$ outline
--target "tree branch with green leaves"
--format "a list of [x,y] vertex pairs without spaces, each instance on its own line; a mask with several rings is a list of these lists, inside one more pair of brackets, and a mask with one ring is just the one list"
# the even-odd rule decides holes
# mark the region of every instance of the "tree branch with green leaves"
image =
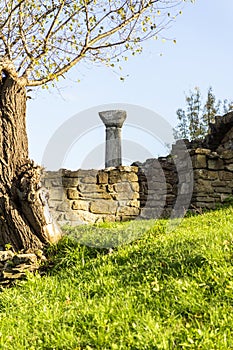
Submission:
[[107,65],[115,59],[124,53],[125,56],[141,52],[141,42],[152,37],[157,37],[160,32],[180,14],[183,0],[146,0],[137,1],[127,0],[123,1],[119,0],[98,1],[94,0],[80,0],[76,1],[68,0],[7,0],[0,3],[0,66],[2,71],[6,71],[19,79],[24,86],[37,86],[45,84],[64,75],[81,60],[88,62],[99,61]]

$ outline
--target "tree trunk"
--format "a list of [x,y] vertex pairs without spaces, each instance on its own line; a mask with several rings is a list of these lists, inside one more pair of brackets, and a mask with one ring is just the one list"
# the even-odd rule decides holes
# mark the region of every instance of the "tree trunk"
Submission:
[[0,247],[10,243],[14,251],[25,250],[33,250],[42,249],[45,244],[57,241],[60,237],[60,232],[54,223],[48,209],[48,204],[45,191],[41,187],[40,179],[41,173],[41,167],[35,166],[28,156],[28,142],[27,138],[25,117],[26,113],[26,89],[10,76],[5,74],[0,83]]

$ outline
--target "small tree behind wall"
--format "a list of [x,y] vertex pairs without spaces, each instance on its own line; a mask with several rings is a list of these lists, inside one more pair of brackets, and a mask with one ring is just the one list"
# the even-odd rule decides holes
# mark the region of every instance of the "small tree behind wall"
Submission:
[[206,99],[203,103],[203,98],[199,88],[195,87],[193,91],[189,91],[189,93],[185,98],[186,106],[184,109],[180,108],[176,111],[177,116],[178,124],[174,130],[174,135],[175,139],[187,139],[191,140],[205,137],[208,132],[209,127],[210,123],[214,123],[216,115],[222,115],[227,113],[233,110],[233,102],[230,102],[226,99],[222,101],[215,98],[212,87],[209,87]]
[[9,0],[0,1],[0,246],[10,242],[14,250],[42,248],[44,244],[59,239],[59,232],[55,227],[50,216],[47,211],[47,201],[40,186],[40,167],[36,166],[29,160],[25,118],[26,114],[26,88],[44,85],[61,77],[81,61],[92,62],[102,62],[107,65],[112,65],[115,60],[141,51],[141,43],[145,40],[159,35],[179,12],[179,6],[184,1],[180,0],[144,0],[138,1],[126,0]]

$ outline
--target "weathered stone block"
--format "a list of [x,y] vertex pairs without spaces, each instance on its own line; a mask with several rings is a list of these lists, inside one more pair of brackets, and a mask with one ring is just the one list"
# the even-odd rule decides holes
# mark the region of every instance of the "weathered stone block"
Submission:
[[100,190],[99,186],[96,184],[79,184],[78,186],[78,190],[83,193],[90,193],[99,192]]
[[206,148],[197,148],[193,151],[197,154],[202,154],[207,155],[211,153],[211,150]]
[[217,180],[215,181],[214,181],[210,184],[214,187],[216,187],[227,186],[228,184],[228,182],[224,181]]
[[207,155],[202,154],[198,154],[192,157],[192,163],[194,168],[199,169],[205,169],[207,167],[206,156]]
[[68,212],[66,211],[70,210],[70,205],[69,201],[63,200],[65,201],[63,201],[57,205],[56,210],[62,212]]
[[121,179],[122,181],[137,182],[138,180],[138,175],[136,173],[132,172],[125,172],[127,173],[122,173],[121,175]]
[[216,171],[205,170],[201,169],[198,169],[193,171],[195,181],[199,180],[197,179],[215,180],[219,178],[219,173]]
[[86,184],[96,184],[97,182],[97,177],[95,176],[84,176],[86,177],[82,177],[80,182]]
[[119,193],[122,192],[129,193],[130,195],[133,191],[132,190],[129,182],[120,182],[122,183],[118,183],[114,185],[114,188],[115,192]]
[[85,199],[91,199],[89,200],[96,199],[100,199],[111,200],[112,198],[110,194],[111,193],[107,193],[103,191],[103,192],[88,193],[84,195],[83,193],[83,197],[87,198]]
[[218,152],[213,151],[208,155],[208,158],[213,159],[218,159],[222,157],[217,153]]
[[207,180],[205,180],[199,179],[198,182],[194,182],[193,193],[201,193],[199,192],[206,193],[212,193],[214,190],[212,186],[211,187],[211,182]]
[[67,191],[67,195],[68,199],[74,200],[76,199],[78,199],[83,196],[76,190],[74,189],[68,189]]
[[137,192],[136,191],[133,195],[133,199],[139,199],[140,198],[140,194]]
[[50,179],[48,180],[55,179],[62,176],[62,171],[45,171],[47,172],[43,172],[42,177],[43,178]]
[[50,189],[52,186],[51,180],[49,179],[48,179],[44,178],[46,179],[41,179],[41,184],[42,182],[43,187]]
[[52,200],[63,200],[64,198],[64,189],[62,188],[51,188],[49,192],[49,199]]
[[120,207],[118,210],[117,215],[128,216],[138,216],[140,212],[139,208],[133,207]]
[[111,196],[113,200],[121,201],[122,200],[131,200],[139,198],[139,193],[131,191],[130,192],[126,192],[112,193]]
[[220,170],[219,175],[220,180],[228,181],[229,180],[233,180],[233,172],[227,171],[221,171]]
[[60,178],[54,179],[51,181],[51,185],[54,187],[63,187],[62,178],[63,177],[58,177]]
[[221,156],[225,159],[228,160],[233,159],[233,151],[231,150],[225,150],[221,152]]
[[215,203],[199,202],[197,201],[195,204],[195,206],[199,208],[214,209],[216,208],[216,204]]
[[119,169],[120,172],[136,172],[138,171],[138,167],[136,166],[130,165],[132,166],[126,166],[122,165],[116,168]]
[[58,187],[63,187],[62,180],[62,178],[60,177],[56,179],[46,179],[42,180],[42,182],[43,186],[47,188]]
[[89,202],[88,202],[84,200],[77,200],[73,202],[72,207],[73,210],[84,210],[88,211],[89,209]]
[[140,189],[139,184],[138,182],[132,182],[131,185],[132,190],[135,192],[139,192]]
[[69,188],[74,187],[75,189],[78,185],[80,181],[80,179],[79,178],[71,177],[63,177],[62,180],[62,184],[64,188]]
[[109,184],[115,184],[119,182],[121,182],[121,176],[119,171],[113,170],[115,171],[111,171],[109,174]]
[[211,170],[219,170],[224,168],[224,164],[222,159],[208,159],[208,168]]
[[129,201],[127,203],[128,206],[133,207],[139,208],[140,206],[140,201],[136,199]]
[[76,210],[65,214],[65,220],[72,223],[72,222],[87,223],[95,223],[98,216],[87,211],[81,210]]
[[227,193],[231,194],[232,192],[232,188],[226,187],[215,187],[215,189],[214,189],[216,193]]
[[98,172],[99,171],[94,169],[90,169],[84,170],[81,169],[79,170],[78,171],[79,176],[83,178],[88,176],[93,177],[95,177],[96,179]]
[[91,202],[90,207],[90,211],[91,213],[100,214],[115,214],[118,206],[117,202],[109,200],[98,200],[100,201],[95,201]]
[[49,201],[49,208],[52,208],[57,209],[58,205],[62,203],[62,201],[60,200],[53,200],[49,199],[48,203]]
[[75,171],[71,171],[71,170],[64,169],[62,174],[64,178],[69,177],[79,178],[79,170]]
[[97,183],[100,184],[107,184],[108,182],[108,173],[103,171],[100,171],[97,176]]
[[233,164],[228,164],[230,165],[226,165],[225,168],[225,169],[233,172]]
[[203,198],[203,196],[199,196],[195,198],[197,202],[204,202],[208,203],[215,202],[215,198],[205,195]]

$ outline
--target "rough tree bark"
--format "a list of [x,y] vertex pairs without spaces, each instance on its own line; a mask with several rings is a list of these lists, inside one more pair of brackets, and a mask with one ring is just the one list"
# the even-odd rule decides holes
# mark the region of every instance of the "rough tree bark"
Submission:
[[10,243],[14,251],[25,250],[33,250],[42,249],[45,244],[57,241],[61,236],[60,231],[53,222],[51,215],[49,213],[46,192],[42,189],[40,181],[41,173],[41,167],[37,166],[29,159],[28,152],[28,144],[25,119],[26,113],[26,88],[10,75],[4,74],[0,83],[0,247]]

